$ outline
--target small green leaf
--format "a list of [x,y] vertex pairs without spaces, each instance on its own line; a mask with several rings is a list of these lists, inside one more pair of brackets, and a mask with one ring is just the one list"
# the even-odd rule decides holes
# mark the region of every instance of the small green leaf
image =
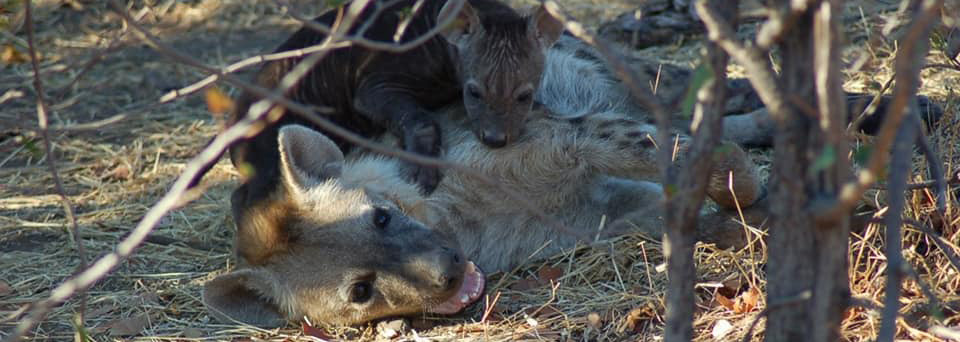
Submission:
[[79,318],[81,317],[78,313],[73,315],[73,323],[75,331],[75,340],[81,342],[90,342],[94,341],[90,336],[83,324],[82,320]]
[[24,148],[32,157],[37,158],[42,158],[44,155],[44,153],[37,143],[39,139],[27,138],[22,141],[22,143]]
[[337,8],[342,6],[346,4],[349,0],[326,0],[326,5],[331,8]]
[[853,159],[856,164],[860,165],[864,165],[868,162],[872,152],[872,145],[859,145],[854,148],[853,155]]
[[238,171],[240,174],[244,179],[248,179],[252,178],[255,174],[255,169],[253,165],[249,163],[244,162],[237,166]]
[[810,173],[814,173],[819,172],[825,170],[830,167],[835,163],[836,159],[836,152],[832,145],[826,145],[820,154],[810,167]]
[[678,189],[676,185],[671,183],[672,184],[666,184],[664,188],[665,193],[668,198],[673,196],[674,195],[678,192]]
[[711,65],[706,62],[701,62],[694,70],[689,84],[681,105],[681,114],[684,118],[688,118],[692,117],[694,106],[696,103],[698,91],[709,81],[713,79],[713,71]]
[[412,6],[408,6],[400,9],[401,10],[396,11],[396,13],[401,20],[404,20],[410,17],[413,13]]
[[721,158],[730,153],[733,151],[733,146],[732,146],[728,143],[722,143],[713,150],[714,156],[716,158]]

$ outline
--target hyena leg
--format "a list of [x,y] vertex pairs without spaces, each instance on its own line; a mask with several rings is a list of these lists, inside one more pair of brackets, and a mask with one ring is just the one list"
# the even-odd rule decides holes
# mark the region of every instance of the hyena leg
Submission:
[[[604,176],[593,184],[590,198],[593,206],[598,206],[595,211],[606,216],[601,230],[597,224],[581,226],[596,230],[595,235],[601,239],[628,234],[641,233],[655,239],[661,239],[666,229],[661,213],[664,198],[662,186],[652,182],[628,180]],[[729,212],[719,211],[700,216],[698,222],[697,241],[716,244],[719,248],[742,247],[747,241],[743,227]],[[744,209],[749,224],[756,214],[750,209]]]
[[[682,165],[686,160],[691,138],[681,135],[674,135],[674,139],[667,144],[659,144],[655,143],[656,130],[654,126],[630,119],[618,114],[605,113],[569,120],[571,125],[579,126],[573,144],[578,152],[578,159],[607,174],[620,177],[636,179],[655,180],[659,179],[657,152],[659,148],[667,148],[673,151],[674,158]],[[714,162],[707,191],[708,196],[721,206],[732,208],[738,204],[742,207],[750,206],[759,196],[761,191],[760,181],[755,168],[746,152],[735,144],[727,142],[718,147],[712,155]]]
[[[377,85],[367,82],[358,89],[354,102],[354,107],[361,113],[373,121],[386,127],[388,131],[398,138],[404,150],[430,157],[438,157],[441,149],[441,134],[439,126],[431,117],[428,111],[421,106],[415,99],[405,92]],[[431,193],[439,183],[442,175],[438,169],[410,163],[405,163],[403,169],[404,176],[408,179],[419,185],[424,193]]]

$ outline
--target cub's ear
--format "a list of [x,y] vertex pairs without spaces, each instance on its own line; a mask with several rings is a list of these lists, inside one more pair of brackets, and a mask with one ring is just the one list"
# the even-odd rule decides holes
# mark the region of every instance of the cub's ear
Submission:
[[342,152],[335,143],[321,133],[300,125],[288,125],[281,128],[278,136],[280,153],[281,175],[284,185],[295,194],[300,193],[314,185],[318,184],[327,179],[339,177],[344,163],[344,157]]
[[529,21],[528,32],[534,36],[545,49],[551,47],[559,38],[564,30],[563,23],[551,15],[542,3],[533,9]]
[[441,23],[453,16],[453,20],[441,33],[445,40],[461,49],[465,46],[470,35],[478,33],[482,31],[482,26],[476,10],[470,5],[468,0],[464,0],[459,13],[453,13],[455,9],[455,0],[448,0],[441,9],[437,18],[437,22]]
[[264,328],[274,328],[284,325],[286,321],[281,314],[272,296],[271,276],[265,271],[248,269],[243,269],[219,276],[205,284],[202,294],[202,300],[210,315],[219,321],[225,323],[231,323],[236,321]]

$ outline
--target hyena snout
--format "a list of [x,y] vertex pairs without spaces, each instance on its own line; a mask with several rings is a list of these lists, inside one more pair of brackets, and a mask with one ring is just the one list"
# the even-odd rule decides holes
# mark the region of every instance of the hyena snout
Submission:
[[442,247],[436,256],[437,260],[436,264],[440,266],[431,272],[427,272],[429,277],[428,279],[432,279],[432,285],[437,289],[445,292],[458,290],[462,282],[465,269],[464,258],[460,252],[447,247]]
[[483,144],[489,147],[494,148],[501,148],[507,145],[508,140],[507,135],[503,130],[495,129],[483,129],[480,134],[480,139]]
[[409,264],[411,273],[431,292],[435,292],[442,297],[446,297],[451,295],[461,287],[465,273],[466,261],[461,252],[455,249],[447,247],[441,247],[433,251],[422,255],[416,258]]

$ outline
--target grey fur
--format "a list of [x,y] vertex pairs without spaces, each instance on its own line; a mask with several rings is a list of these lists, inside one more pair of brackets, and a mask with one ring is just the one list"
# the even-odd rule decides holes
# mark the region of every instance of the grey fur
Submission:
[[[257,324],[273,323],[277,315],[291,319],[303,317],[336,324],[355,324],[383,317],[420,313],[450,297],[450,291],[428,286],[439,272],[463,270],[443,259],[445,249],[456,249],[487,272],[505,271],[529,259],[533,250],[542,258],[574,246],[578,241],[505,197],[501,192],[469,176],[450,170],[429,198],[421,194],[414,185],[400,175],[400,161],[360,152],[344,157],[336,152],[334,143],[319,133],[293,124],[280,130],[281,166],[285,195],[266,202],[266,208],[253,210],[236,220],[246,220],[237,241],[240,269],[206,284],[203,300],[219,318],[228,317]],[[579,232],[604,238],[638,230],[655,235],[662,234],[662,223],[657,213],[663,194],[660,186],[650,181],[657,179],[655,128],[616,110],[616,100],[601,92],[586,97],[579,92],[608,89],[607,80],[590,71],[585,77],[561,74],[578,70],[591,70],[597,66],[560,49],[551,53],[539,96],[546,109],[534,111],[518,141],[501,149],[486,149],[466,127],[463,107],[448,108],[440,123],[444,135],[445,158],[487,175],[529,198],[538,208]],[[715,155],[717,166],[712,179],[726,179],[733,170],[738,201],[744,207],[754,202],[759,194],[759,182],[747,155],[736,146]],[[369,302],[353,303],[342,294],[359,279],[372,279],[375,294]],[[394,215],[387,228],[375,228],[370,221],[377,208],[388,208]],[[722,204],[733,202],[725,183],[712,183],[708,194]],[[680,136],[678,154],[682,159],[688,140]],[[576,119],[559,117],[549,109],[571,113]],[[222,277],[233,277],[228,287]]]

